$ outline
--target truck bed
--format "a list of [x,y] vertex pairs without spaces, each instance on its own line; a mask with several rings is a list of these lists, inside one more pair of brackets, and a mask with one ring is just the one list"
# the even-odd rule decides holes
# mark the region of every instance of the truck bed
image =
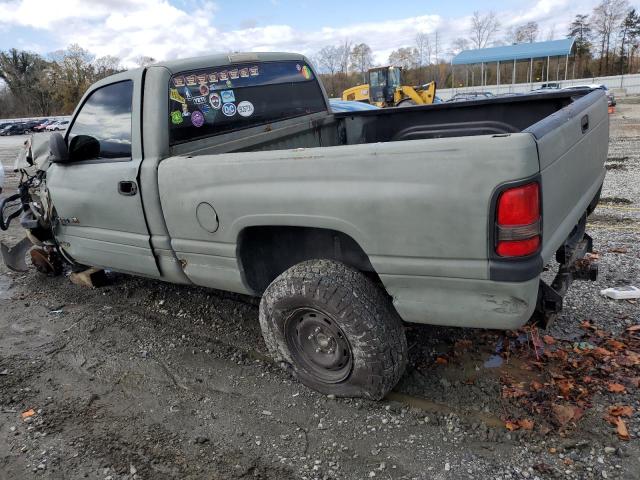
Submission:
[[330,114],[321,114],[285,121],[222,135],[212,138],[173,147],[175,154],[201,154],[306,148],[437,138],[506,134],[520,132],[555,113],[591,91],[585,89],[503,97],[475,101],[437,104],[404,108],[394,108]]

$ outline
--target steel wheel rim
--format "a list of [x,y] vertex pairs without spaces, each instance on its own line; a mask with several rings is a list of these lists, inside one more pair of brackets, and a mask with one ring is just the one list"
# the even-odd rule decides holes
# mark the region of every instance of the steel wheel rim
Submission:
[[338,383],[345,380],[351,372],[353,361],[351,348],[345,334],[331,316],[312,308],[300,308],[290,314],[285,323],[285,338],[293,360],[307,372],[319,380],[328,383]]

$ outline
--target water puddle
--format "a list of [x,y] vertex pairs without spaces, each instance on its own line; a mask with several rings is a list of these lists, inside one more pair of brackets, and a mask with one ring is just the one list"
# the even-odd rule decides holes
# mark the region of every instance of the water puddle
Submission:
[[478,412],[474,411],[470,412],[462,412],[443,404],[435,402],[419,397],[398,392],[392,391],[384,399],[401,403],[411,407],[417,408],[426,412],[440,414],[454,414],[462,418],[465,418],[472,422],[481,422],[491,427],[500,428],[504,428],[504,422],[496,416],[489,413]]

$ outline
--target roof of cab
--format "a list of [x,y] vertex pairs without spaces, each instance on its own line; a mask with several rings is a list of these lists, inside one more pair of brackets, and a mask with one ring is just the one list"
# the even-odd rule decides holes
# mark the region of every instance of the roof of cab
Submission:
[[173,73],[177,73],[183,71],[222,66],[230,64],[272,61],[280,61],[293,60],[306,61],[305,57],[301,54],[282,52],[241,52],[237,53],[218,54],[187,58],[160,62],[150,66],[158,66],[167,68]]

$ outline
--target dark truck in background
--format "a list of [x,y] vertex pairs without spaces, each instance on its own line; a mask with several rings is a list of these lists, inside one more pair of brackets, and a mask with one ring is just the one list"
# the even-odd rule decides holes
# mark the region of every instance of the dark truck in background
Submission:
[[[605,173],[609,125],[604,91],[563,91],[477,101],[334,114],[313,66],[300,54],[254,53],[212,56],[166,62],[108,77],[92,86],[79,104],[66,134],[52,133],[49,146],[33,145],[25,161],[33,171],[21,186],[22,221],[39,257],[104,268],[174,282],[261,296],[260,321],[267,346],[276,360],[288,366],[308,386],[328,394],[381,398],[396,384],[406,365],[407,348],[402,321],[465,327],[513,329],[535,316],[547,322],[561,311],[562,297],[574,278],[594,278],[595,266],[580,260],[592,247],[585,230],[587,215],[595,208]],[[560,267],[552,286],[540,281],[543,267],[556,259]]]

